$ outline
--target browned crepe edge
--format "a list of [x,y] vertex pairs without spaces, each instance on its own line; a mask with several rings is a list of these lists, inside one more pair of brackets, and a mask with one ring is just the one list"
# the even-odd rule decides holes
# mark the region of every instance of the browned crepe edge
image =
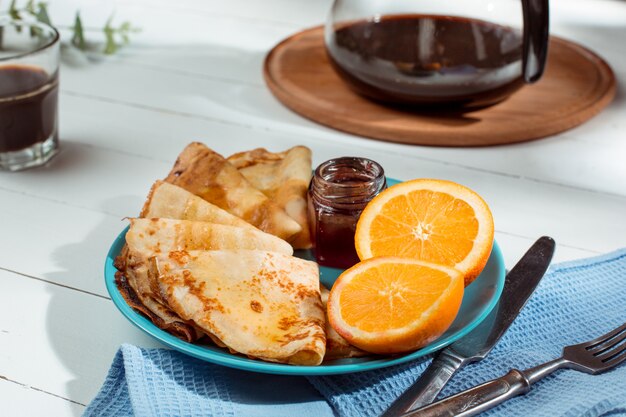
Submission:
[[158,180],[153,183],[145,200],[139,215],[140,218],[145,218],[145,216],[152,201],[155,190],[164,182],[160,180]]
[[[229,163],[239,170],[258,165],[271,164],[280,164],[289,152],[296,148],[305,148],[311,155],[311,150],[307,147],[302,145],[298,145],[281,152],[271,152],[264,148],[256,148],[252,150],[239,152],[232,155],[226,158]],[[287,212],[286,206],[284,203],[292,200],[284,198],[294,194],[301,195],[306,203],[307,197],[308,184],[301,184],[298,180],[290,179],[271,194],[266,190],[260,190]],[[304,218],[291,217],[298,222],[302,230],[291,237],[288,240],[295,249],[308,249],[312,247],[312,237],[310,233],[308,215],[305,208]],[[298,191],[293,193],[294,188]],[[288,182],[289,188],[286,187]]]
[[165,323],[161,318],[146,307],[141,301],[136,293],[129,284],[125,275],[119,271],[115,273],[115,283],[120,293],[128,305],[136,311],[150,320],[154,324],[161,329],[187,342],[192,343],[200,338],[193,326],[182,322]]
[[[173,166],[164,181],[178,186],[241,218],[262,230],[288,241],[303,229],[298,223],[285,213],[285,211],[260,191],[250,184],[247,180],[227,159],[204,144],[199,142],[192,142],[186,146],[178,156]],[[231,170],[237,177],[238,183],[244,185],[257,192],[264,197],[261,204],[243,213],[233,213],[232,201],[226,199],[227,192],[218,184],[212,184],[215,179],[224,169]],[[200,187],[197,178],[197,164],[205,158],[215,158],[214,162],[208,171],[201,174],[209,174]],[[274,214],[282,217],[288,224],[283,224],[279,221],[273,221]],[[201,167],[205,168],[210,166],[202,163]],[[194,174],[189,177],[190,172]]]
[[278,162],[284,158],[286,151],[275,153],[271,152],[264,148],[256,148],[252,150],[239,152],[232,155],[227,158],[230,163],[238,169],[244,168],[261,163]]

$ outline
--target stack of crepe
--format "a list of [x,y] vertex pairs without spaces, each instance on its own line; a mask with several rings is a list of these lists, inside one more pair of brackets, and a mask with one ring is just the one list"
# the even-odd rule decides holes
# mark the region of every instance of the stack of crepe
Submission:
[[225,210],[264,231],[288,241],[297,249],[311,248],[306,212],[306,192],[311,176],[311,151],[301,145],[280,153],[272,153],[262,148],[236,154],[226,159],[201,143],[193,142],[182,151],[165,181],[180,187]]
[[[155,325],[188,342],[210,339],[216,344],[233,352],[268,361],[304,365],[318,365],[324,360],[363,355],[361,351],[351,346],[330,327],[325,316],[328,289],[320,288],[318,267],[316,263],[293,257],[293,246],[301,248],[310,245],[305,213],[306,182],[310,172],[310,150],[301,146],[279,153],[256,150],[234,155],[227,160],[200,143],[192,143],[181,153],[167,179],[154,183],[139,218],[131,218],[125,246],[116,260],[116,284],[129,305],[149,318]],[[302,166],[307,167],[308,175],[304,175]]]

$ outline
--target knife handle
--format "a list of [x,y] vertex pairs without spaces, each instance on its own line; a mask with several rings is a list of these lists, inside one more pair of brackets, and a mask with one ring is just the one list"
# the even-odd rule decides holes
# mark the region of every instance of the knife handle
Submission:
[[530,383],[525,374],[517,370],[513,369],[501,378],[493,380],[437,402],[415,411],[402,415],[402,417],[409,417],[413,416],[426,417],[466,417],[473,416],[507,400],[516,396],[527,393],[530,389]]
[[437,356],[426,370],[413,385],[408,388],[390,407],[381,417],[396,417],[408,412],[424,406],[433,402],[446,384],[458,369],[469,361],[456,355],[451,349],[445,349]]

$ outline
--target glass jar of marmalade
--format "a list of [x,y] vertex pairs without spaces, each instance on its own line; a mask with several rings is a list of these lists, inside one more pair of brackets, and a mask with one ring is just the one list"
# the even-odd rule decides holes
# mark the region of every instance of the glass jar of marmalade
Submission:
[[367,203],[387,186],[383,168],[376,162],[365,158],[351,157],[342,157],[329,160],[318,166],[311,181],[308,192],[308,214],[314,253],[317,262],[321,265],[339,268],[348,268],[359,262],[355,249],[354,238],[356,225],[360,215]]

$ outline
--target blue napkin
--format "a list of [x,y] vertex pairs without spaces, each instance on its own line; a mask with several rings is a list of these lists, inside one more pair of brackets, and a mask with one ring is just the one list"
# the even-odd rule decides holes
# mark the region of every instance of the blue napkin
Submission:
[[[417,379],[430,362],[430,358],[382,370],[338,376],[304,378],[257,374],[213,365],[166,349],[145,349],[124,344],[118,352],[102,388],[85,412],[84,416],[112,417],[133,416],[260,416],[318,416],[378,416],[411,384]],[[446,396],[504,374],[511,368],[525,369],[560,356],[562,347],[595,338],[626,321],[626,248],[603,256],[553,266],[513,325],[486,359],[463,369],[451,380],[442,395]],[[487,412],[485,416],[585,417],[606,416],[626,416],[626,363],[620,367],[604,374],[593,376],[570,370],[559,371],[533,386],[530,393],[511,400]]]

